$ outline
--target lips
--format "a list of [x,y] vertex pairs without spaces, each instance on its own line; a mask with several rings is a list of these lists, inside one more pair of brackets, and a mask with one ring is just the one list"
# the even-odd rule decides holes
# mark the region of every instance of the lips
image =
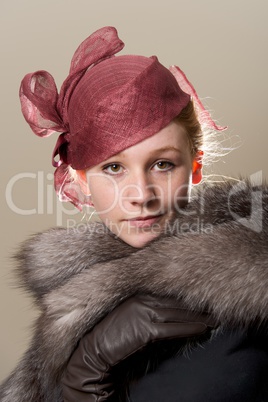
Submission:
[[142,216],[134,218],[127,220],[127,221],[131,227],[132,226],[139,228],[142,228],[149,227],[155,224],[160,220],[163,215],[150,215],[152,216],[148,216],[142,217]]

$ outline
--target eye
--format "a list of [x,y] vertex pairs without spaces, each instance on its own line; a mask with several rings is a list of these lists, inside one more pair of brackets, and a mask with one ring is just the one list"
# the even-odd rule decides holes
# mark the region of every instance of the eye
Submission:
[[103,171],[111,175],[114,175],[119,174],[123,172],[123,167],[119,164],[114,163],[109,165],[108,165],[103,168]]
[[171,170],[174,166],[174,164],[170,162],[166,161],[160,161],[156,163],[153,167],[155,170],[162,171],[166,171]]

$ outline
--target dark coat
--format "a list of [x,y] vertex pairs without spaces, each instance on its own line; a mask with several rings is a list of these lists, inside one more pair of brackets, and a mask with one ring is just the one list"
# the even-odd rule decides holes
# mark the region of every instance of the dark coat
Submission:
[[185,355],[178,354],[163,360],[156,369],[148,373],[137,382],[130,384],[129,397],[128,402],[161,402],[165,401],[172,402],[268,402],[268,355],[267,328],[247,330],[241,329],[230,329],[224,328],[213,335],[211,339],[199,346],[193,348]]
[[183,210],[169,227],[166,234],[142,249],[134,249],[115,237],[101,224],[85,225],[70,229],[56,228],[37,235],[23,244],[17,256],[19,262],[18,271],[21,282],[26,290],[32,294],[40,310],[40,315],[36,322],[31,345],[14,371],[0,387],[0,402],[62,402],[60,380],[65,366],[79,339],[116,305],[135,293],[146,293],[182,299],[187,308],[210,311],[223,326],[239,326],[246,330],[254,324],[268,320],[268,189],[265,185],[256,187],[244,182],[228,182],[202,187],[187,208]]

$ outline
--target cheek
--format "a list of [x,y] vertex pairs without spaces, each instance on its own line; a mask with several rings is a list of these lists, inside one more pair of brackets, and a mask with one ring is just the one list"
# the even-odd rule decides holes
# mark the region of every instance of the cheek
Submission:
[[164,190],[162,190],[165,195],[167,194],[171,195],[175,197],[180,196],[185,196],[189,193],[192,184],[191,181],[192,174],[191,173],[191,169],[179,169],[173,173],[167,179],[162,185],[163,189]]
[[176,207],[179,203],[179,206],[184,205],[188,202],[191,188],[191,169],[178,169],[179,171],[174,172],[162,186],[162,194],[164,194],[163,198],[166,205],[168,204],[171,207],[175,206]]
[[94,207],[96,211],[100,217],[109,215],[115,208],[117,204],[118,200],[118,188],[110,181],[105,179],[99,178],[100,179],[90,181],[90,187],[92,200]]

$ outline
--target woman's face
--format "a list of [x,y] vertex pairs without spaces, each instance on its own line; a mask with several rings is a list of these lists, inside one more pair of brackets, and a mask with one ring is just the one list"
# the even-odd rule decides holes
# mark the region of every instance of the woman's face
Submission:
[[116,235],[131,246],[141,248],[165,230],[166,223],[170,221],[176,212],[188,202],[191,184],[200,181],[200,173],[192,173],[193,158],[190,151],[189,141],[186,132],[180,124],[174,121],[151,137],[123,151],[103,162],[87,170],[87,181],[92,200],[97,213],[105,225]]

